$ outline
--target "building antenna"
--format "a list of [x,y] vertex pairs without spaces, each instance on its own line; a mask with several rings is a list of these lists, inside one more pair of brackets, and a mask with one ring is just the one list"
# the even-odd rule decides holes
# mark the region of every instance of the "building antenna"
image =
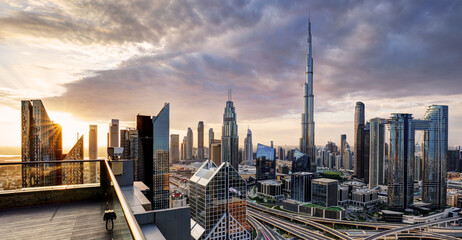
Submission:
[[232,101],[232,89],[228,89],[228,101]]

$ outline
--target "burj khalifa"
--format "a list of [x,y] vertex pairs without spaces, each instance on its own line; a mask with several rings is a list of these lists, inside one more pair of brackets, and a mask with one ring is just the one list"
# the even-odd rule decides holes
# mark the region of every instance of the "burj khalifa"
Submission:
[[314,143],[315,135],[314,110],[313,80],[313,68],[312,47],[311,24],[310,20],[308,20],[308,36],[307,43],[306,70],[306,80],[304,86],[304,109],[301,118],[301,130],[300,147],[300,151],[306,154],[310,157],[310,161],[316,161],[316,156],[315,151],[316,147]]

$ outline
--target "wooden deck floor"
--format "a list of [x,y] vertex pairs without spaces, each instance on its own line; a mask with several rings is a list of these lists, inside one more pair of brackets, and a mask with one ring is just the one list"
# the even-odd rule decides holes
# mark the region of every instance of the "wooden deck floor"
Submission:
[[103,216],[105,208],[102,202],[89,201],[91,202],[82,202],[31,207],[27,208],[0,210],[0,239],[109,239],[116,238],[129,239],[130,235],[125,226],[124,217],[118,214],[118,218],[114,222],[114,232],[110,232],[106,231]]

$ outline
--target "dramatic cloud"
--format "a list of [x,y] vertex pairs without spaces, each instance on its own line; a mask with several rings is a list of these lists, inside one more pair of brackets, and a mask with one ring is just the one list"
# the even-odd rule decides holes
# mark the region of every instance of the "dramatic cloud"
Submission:
[[[459,46],[461,41],[462,3],[458,1],[380,1],[269,1],[265,0],[217,1],[72,1],[27,2],[19,6],[12,6],[0,16],[0,41],[30,43],[38,40],[60,42],[81,50],[97,46],[106,49],[123,48],[132,50],[115,65],[85,69],[86,76],[56,85],[64,89],[62,94],[52,94],[46,101],[48,106],[59,111],[70,111],[87,120],[118,118],[129,121],[138,113],[155,115],[164,102],[172,102],[172,127],[177,130],[196,125],[200,119],[217,128],[221,120],[227,89],[231,87],[242,131],[249,124],[258,130],[255,134],[257,139],[266,141],[277,138],[279,144],[297,144],[299,133],[306,54],[307,16],[311,15],[313,40],[317,143],[322,144],[329,139],[336,140],[341,132],[351,134],[354,104],[358,100],[364,101],[371,116],[380,115],[386,117],[390,111],[413,110],[420,115],[429,103],[449,104],[452,119],[461,119],[462,114],[456,108],[462,104],[458,98],[462,92],[462,50]],[[8,102],[8,98],[16,93],[0,98],[0,102]]]

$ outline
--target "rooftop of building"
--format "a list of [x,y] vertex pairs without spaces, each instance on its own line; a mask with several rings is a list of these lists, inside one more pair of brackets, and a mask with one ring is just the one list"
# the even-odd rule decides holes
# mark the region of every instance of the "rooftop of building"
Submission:
[[338,183],[338,180],[331,179],[327,178],[319,178],[317,179],[313,179],[313,183]]
[[278,180],[274,179],[270,179],[266,180],[260,180],[259,183],[269,185],[278,185],[278,186],[282,185],[282,182]]
[[108,232],[105,228],[105,223],[102,218],[105,209],[102,201],[85,201],[80,202],[18,208],[0,210],[0,226],[0,235],[2,239],[111,239],[115,237],[125,238],[131,236],[129,231],[119,231],[116,229],[125,229],[116,226],[124,220],[117,218],[114,222],[114,232]]

